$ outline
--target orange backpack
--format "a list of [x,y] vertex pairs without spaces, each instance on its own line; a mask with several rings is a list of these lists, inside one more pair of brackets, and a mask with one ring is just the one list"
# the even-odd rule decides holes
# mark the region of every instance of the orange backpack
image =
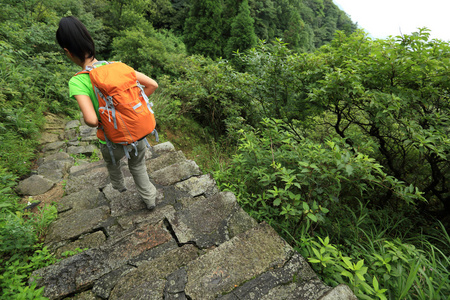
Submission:
[[150,145],[145,137],[151,133],[155,135],[157,141],[159,141],[157,133],[155,129],[156,123],[152,108],[153,104],[149,101],[147,96],[144,92],[142,85],[137,81],[134,69],[121,62],[107,62],[104,61],[95,63],[93,67],[88,67],[87,69],[76,74],[88,73],[99,104],[99,126],[97,132],[97,137],[102,140],[106,141],[114,164],[115,162],[112,152],[112,143],[120,144],[124,146],[124,151],[127,157],[130,158],[127,146],[132,145],[135,150],[135,155],[137,155],[137,142],[143,138],[150,149]]

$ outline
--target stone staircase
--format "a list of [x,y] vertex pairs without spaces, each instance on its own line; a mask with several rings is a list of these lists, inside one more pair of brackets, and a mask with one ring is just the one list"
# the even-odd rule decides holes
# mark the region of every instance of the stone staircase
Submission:
[[[45,296],[51,299],[225,299],[229,300],[240,299],[357,299],[345,284],[332,288],[325,285],[317,276],[303,257],[290,246],[266,223],[258,223],[242,210],[232,193],[219,191],[213,178],[201,172],[195,161],[189,160],[169,142],[156,145],[147,155],[148,174],[158,191],[157,207],[150,212],[139,198],[132,179],[126,167],[126,161],[122,161],[128,190],[122,194],[114,190],[108,180],[106,167],[103,161],[91,162],[81,159],[76,160],[69,154],[82,154],[87,157],[99,152],[94,145],[96,131],[75,120],[65,124],[63,133],[52,127],[48,131],[42,149],[44,155],[39,161],[35,174],[21,182],[18,187],[20,194],[36,196],[42,195],[59,183],[65,182],[65,195],[57,201],[58,218],[51,226],[44,242],[59,257],[68,250],[78,254],[63,259],[57,263],[34,272],[30,282],[35,280],[38,286],[45,286]],[[88,249],[79,253],[75,249]]]

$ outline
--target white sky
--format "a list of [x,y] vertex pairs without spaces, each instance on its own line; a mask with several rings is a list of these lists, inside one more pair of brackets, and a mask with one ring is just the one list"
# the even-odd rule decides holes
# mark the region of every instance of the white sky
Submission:
[[410,34],[417,31],[417,28],[426,27],[431,30],[431,38],[437,38],[446,41],[450,41],[450,0],[333,0],[342,10],[348,14],[350,18],[374,38],[385,38],[391,35],[396,36],[403,34]]

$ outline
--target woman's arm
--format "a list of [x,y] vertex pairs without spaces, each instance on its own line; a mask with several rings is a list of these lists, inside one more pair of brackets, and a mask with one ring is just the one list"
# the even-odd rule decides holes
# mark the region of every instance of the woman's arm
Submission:
[[151,95],[158,87],[158,86],[157,82],[144,74],[137,71],[135,71],[136,73],[137,80],[140,81],[138,82],[144,86],[145,86],[144,91],[147,96]]
[[98,119],[90,97],[86,95],[74,95],[74,96],[77,101],[81,111],[82,111],[84,120],[87,125],[91,127],[97,127],[98,125]]

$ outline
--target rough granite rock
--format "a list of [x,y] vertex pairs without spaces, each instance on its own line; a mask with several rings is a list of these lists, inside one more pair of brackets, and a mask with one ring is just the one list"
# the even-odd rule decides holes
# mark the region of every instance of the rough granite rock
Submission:
[[140,255],[144,252],[152,248],[165,243],[172,239],[171,235],[165,229],[162,223],[140,227],[118,239],[110,241],[101,247],[89,250],[68,258],[60,262],[34,272],[30,281],[35,280],[38,286],[46,286],[44,296],[54,299],[60,299],[65,296],[84,289],[93,285],[95,281],[112,271],[119,268],[131,259]]
[[32,176],[19,182],[18,187],[17,185],[16,190],[19,194],[24,195],[28,195],[33,196],[43,194],[52,188],[55,184],[53,181],[43,177],[42,175],[32,175]]
[[340,284],[324,295],[318,300],[357,300],[357,298],[352,291],[347,285],[341,284]]
[[166,186],[171,185],[175,183],[180,181],[185,180],[193,176],[197,176],[202,174],[198,166],[195,162],[190,160],[186,160],[166,167],[150,174],[150,177],[158,184]]
[[207,197],[211,196],[219,192],[215,180],[209,175],[202,175],[198,177],[192,177],[184,181],[175,184],[175,187],[179,189],[188,193],[192,197],[200,196],[204,194]]
[[170,251],[166,253],[166,254],[148,262],[140,265],[137,269],[130,272],[120,279],[111,293],[110,300],[121,299],[163,299],[165,285],[167,280],[163,279],[184,265],[197,258],[197,249],[192,245],[186,245]]
[[45,145],[51,143],[53,143],[59,141],[59,135],[54,133],[45,132],[41,134],[39,141],[40,145]]
[[273,268],[277,268],[282,266],[290,259],[293,254],[293,249],[282,239],[277,234],[269,225],[263,223],[257,227],[253,228],[242,234],[237,236],[230,240],[225,242],[213,250],[200,257],[196,260],[189,263],[186,268],[188,281],[187,280],[185,291],[186,295],[192,299],[213,299],[222,294],[230,292],[236,287]]
[[104,204],[105,203],[101,203],[101,193],[99,189],[92,186],[85,187],[86,188],[74,193],[68,195],[63,197],[56,205],[58,212],[61,216],[66,216],[70,214],[82,211],[88,209],[92,209]]
[[44,296],[53,299],[62,299],[62,298],[78,291],[82,291],[91,286],[96,279],[111,271],[111,268],[108,264],[106,254],[92,250],[88,250],[77,255],[65,259],[55,264],[38,270],[33,273],[30,282],[35,282],[39,286],[45,286],[44,292]]
[[86,125],[81,125],[79,128],[80,133],[80,137],[81,141],[89,141],[87,142],[93,141],[97,141],[98,139],[96,134],[97,132],[97,128],[95,127],[90,127]]
[[69,141],[68,145],[70,146],[70,142],[77,141],[78,133],[76,129],[68,129],[70,130],[66,130],[64,134],[64,139]]
[[[313,280],[318,280],[317,276],[304,259],[296,252],[285,265],[278,269],[270,270],[250,281],[246,282],[229,293],[219,298],[223,300],[238,299],[262,299],[270,294],[280,286],[286,287],[291,284],[302,286],[306,282]],[[303,298],[294,298],[292,293],[292,296],[277,298],[272,299],[305,299]],[[287,289],[292,292],[292,287]]]
[[46,163],[53,161],[63,160],[67,160],[68,159],[73,161],[73,159],[70,155],[65,152],[59,152],[43,157],[41,157],[38,161],[38,163],[39,167]]
[[301,299],[316,299],[326,292],[330,288],[326,288],[323,284],[319,279],[315,279],[308,282],[304,283],[300,286],[295,283],[290,284],[285,286],[278,286],[271,290],[267,294],[259,299],[265,300],[280,299],[290,299],[294,300]]
[[38,174],[43,176],[48,179],[56,183],[62,180],[67,173],[68,168],[73,164],[73,161],[72,161],[66,160],[68,161],[53,161],[39,167],[38,170]]
[[240,207],[237,208],[237,209],[232,215],[228,222],[228,226],[227,226],[229,238],[232,238],[237,235],[246,231],[251,228],[255,227],[259,223],[254,219]]
[[164,219],[168,215],[172,215],[175,211],[173,207],[169,205],[165,205],[167,206],[159,207],[158,206],[151,212],[153,213],[149,214],[147,209],[145,208],[136,212],[130,213],[123,215],[117,217],[117,221],[120,226],[125,229],[128,229],[134,226],[141,224],[155,224]]
[[125,265],[111,272],[106,274],[97,280],[94,285],[92,290],[94,294],[104,299],[108,299],[112,290],[118,281],[124,276],[136,268],[133,266]]
[[186,160],[186,158],[183,153],[182,151],[169,151],[171,152],[163,153],[159,156],[153,159],[147,161],[147,169],[149,173],[152,173],[165,167],[173,164],[181,162]]
[[66,187],[66,193],[69,194],[79,191],[88,187],[89,186],[96,187],[102,189],[109,183],[109,179],[107,170],[104,162],[99,162],[95,163],[90,163],[72,167],[69,172],[69,176],[67,180]]
[[82,250],[96,248],[102,245],[106,242],[106,238],[105,234],[101,231],[96,231],[96,232],[83,236],[75,241],[67,244],[57,249],[55,253],[57,258],[61,258],[61,254],[62,254],[67,251],[71,251],[72,252],[77,250],[78,249]]
[[177,295],[184,294],[185,286],[187,282],[187,274],[186,269],[183,267],[170,274],[167,278],[167,280],[165,290],[165,298],[168,298],[172,296]]
[[172,143],[168,142],[164,142],[156,145],[152,147],[152,152],[158,155],[168,152],[175,151],[175,149]]
[[68,122],[67,122],[65,126],[65,131],[73,129],[78,129],[81,124],[79,120],[72,120]]
[[87,145],[85,146],[69,146],[67,149],[67,153],[73,155],[77,155],[81,154],[83,155],[90,156],[94,153],[100,153],[100,150],[94,145]]
[[223,192],[209,198],[205,198],[195,202],[185,209],[178,211],[172,215],[167,215],[167,218],[177,238],[180,243],[187,243],[192,242],[201,248],[206,248],[220,244],[228,239],[227,221],[238,206],[234,194],[227,192]]
[[37,170],[38,174],[43,176],[46,178],[51,180],[56,183],[60,181],[68,174],[68,170],[73,166],[74,160],[69,154],[61,152],[62,153],[57,153],[47,157],[43,159],[39,166]]
[[110,210],[108,206],[102,206],[95,208],[76,212],[64,218],[59,219],[50,225],[45,241],[45,244],[58,243],[67,240],[72,240],[84,234],[95,231],[100,223],[108,218],[110,214]]
[[139,195],[137,191],[132,178],[130,177],[125,177],[125,184],[128,190],[122,193],[112,188],[112,184],[108,184],[103,190],[103,192],[106,198],[110,203],[111,211],[111,215],[115,217],[118,216],[124,215],[130,212],[140,210],[145,210],[146,206],[142,199]]
[[62,148],[65,152],[66,147],[66,143],[63,141],[58,141],[50,143],[49,143],[44,146],[42,150],[43,152],[48,153],[54,153],[60,151],[61,151]]
[[63,299],[67,300],[99,300],[99,299],[93,292],[89,290],[90,291],[83,292],[76,295],[72,297],[67,297]]

